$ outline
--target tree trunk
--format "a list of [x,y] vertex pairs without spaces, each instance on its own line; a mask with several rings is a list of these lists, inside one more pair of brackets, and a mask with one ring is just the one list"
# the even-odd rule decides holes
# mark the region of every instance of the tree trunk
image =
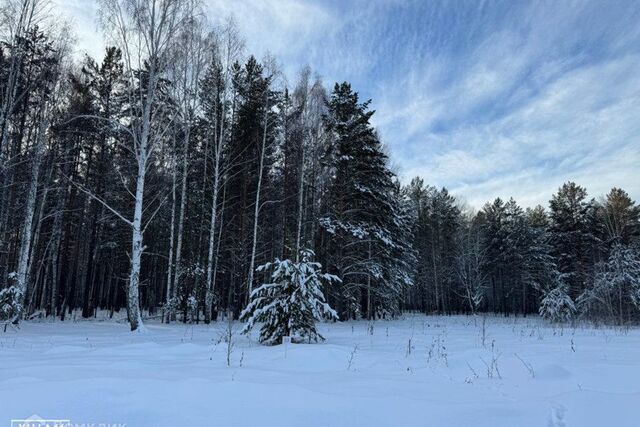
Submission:
[[303,218],[304,189],[304,184],[305,182],[304,177],[305,167],[304,169],[305,161],[305,155],[304,144],[305,143],[301,142],[301,154],[300,177],[299,183],[298,206],[298,217],[297,221],[296,244],[296,256],[295,254],[296,263],[298,263],[300,254],[301,246],[301,241]]
[[173,288],[172,284],[173,276],[173,258],[174,236],[175,225],[176,207],[176,183],[177,157],[175,154],[175,135],[173,141],[173,149],[174,161],[172,179],[172,199],[171,222],[170,228],[169,251],[168,257],[167,278],[166,293],[165,300],[167,309],[166,312],[166,323],[170,323],[173,312],[172,308]]
[[205,323],[210,323],[211,319],[213,298],[214,294],[213,270],[214,258],[214,250],[217,215],[217,201],[219,189],[219,174],[222,140],[219,140],[216,151],[213,175],[214,174],[213,192],[210,223],[210,230],[207,267],[207,275],[205,299]]
[[[138,161],[138,172],[135,197],[135,201],[134,216],[132,224],[132,239],[131,268],[128,291],[128,308],[130,325],[132,331],[136,331],[142,327],[142,321],[139,300],[139,284],[140,278],[141,258],[143,250],[142,220],[143,200],[145,180],[146,155],[142,152]],[[141,151],[145,148],[143,144]]]
[[268,87],[267,90],[267,96],[265,97],[263,133],[262,144],[260,155],[259,169],[258,174],[258,181],[256,193],[254,215],[252,249],[250,262],[248,282],[248,297],[249,299],[253,288],[253,283],[255,264],[255,259],[257,243],[257,238],[260,204],[260,198],[263,174],[265,152],[267,135],[268,119]]
[[190,132],[187,124],[184,142],[182,171],[181,194],[180,210],[179,214],[176,250],[175,267],[175,277],[172,290],[175,295],[181,283],[182,269],[181,263],[184,227],[184,223],[186,210],[187,190],[188,160],[188,151],[189,139]]
[[[220,176],[221,158],[223,153],[225,124],[225,113],[224,108],[221,108],[220,130],[217,142],[214,147],[214,165],[213,176],[214,180],[210,224],[210,229],[208,253],[207,266],[207,273],[205,297],[205,323],[210,323],[212,315],[212,306],[214,297],[215,279],[216,281],[215,273],[217,269],[217,257],[219,245],[219,240],[216,251],[214,256],[214,250],[217,216],[218,212],[217,207],[217,202],[220,184]],[[223,94],[223,107],[226,99],[226,84]],[[225,74],[228,75],[228,67]],[[227,56],[227,63],[230,61]]]
[[34,155],[34,160],[32,166],[25,213],[25,219],[23,224],[16,279],[18,289],[21,294],[21,301],[22,311],[17,314],[22,317],[27,294],[27,286],[29,278],[29,260],[31,245],[33,219],[35,212],[39,172],[44,148],[49,121],[44,99],[43,97],[41,108],[43,113],[38,132]]

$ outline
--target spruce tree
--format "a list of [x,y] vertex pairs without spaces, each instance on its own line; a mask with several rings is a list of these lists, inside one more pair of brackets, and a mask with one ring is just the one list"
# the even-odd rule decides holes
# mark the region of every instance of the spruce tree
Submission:
[[640,309],[640,250],[636,247],[616,243],[611,250],[608,261],[597,264],[593,282],[579,297],[578,302],[582,312],[590,318],[602,318],[613,321],[621,325],[627,321],[638,317],[638,309]]
[[539,314],[544,318],[553,322],[561,322],[570,320],[573,316],[576,310],[575,304],[568,294],[567,285],[563,282],[559,281],[555,286],[543,291],[543,297],[541,300],[539,308]]
[[499,311],[506,315],[506,290],[505,283],[507,278],[505,273],[506,265],[507,230],[505,226],[506,216],[506,210],[504,202],[500,198],[496,198],[493,203],[486,203],[479,215],[480,226],[482,231],[483,245],[485,249],[485,262],[483,268],[490,286],[491,290],[489,297],[494,310]]
[[588,219],[590,207],[590,203],[586,200],[587,194],[586,190],[572,182],[564,183],[550,202],[550,212],[553,252],[563,279],[569,285],[569,294],[573,299],[577,298],[584,289],[586,284],[591,265],[590,260],[590,247],[593,243],[593,236],[588,225]]
[[259,339],[261,343],[269,345],[281,343],[284,336],[291,336],[294,342],[307,342],[324,340],[324,337],[316,330],[315,322],[322,319],[333,320],[339,319],[336,313],[326,302],[321,286],[340,282],[339,277],[321,272],[321,264],[312,261],[314,254],[311,250],[302,250],[300,256],[301,262],[277,259],[273,262],[258,267],[257,271],[261,272],[270,273],[271,282],[263,284],[251,292],[251,300],[240,316],[241,320],[247,321],[242,333],[248,333],[258,321],[262,323]]
[[545,209],[538,205],[532,209],[527,209],[525,214],[526,220],[525,238],[527,242],[526,250],[524,254],[524,260],[526,271],[523,279],[537,295],[540,300],[538,312],[545,317],[555,320],[567,320],[575,313],[575,303],[567,293],[568,289],[567,285],[562,279],[554,257],[552,256],[551,235],[549,231],[549,219]]
[[370,123],[373,111],[369,110],[369,101],[360,104],[358,95],[347,82],[335,85],[326,119],[326,125],[332,139],[323,160],[331,180],[324,202],[325,212],[320,219],[325,247],[324,254],[328,266],[345,281],[334,296],[344,317],[356,317],[360,314],[372,319],[377,311],[381,313],[396,311],[401,297],[397,272],[392,272],[392,263],[388,261],[401,244],[394,232],[399,222],[394,195],[393,175],[387,165],[388,160],[382,149],[378,136]]

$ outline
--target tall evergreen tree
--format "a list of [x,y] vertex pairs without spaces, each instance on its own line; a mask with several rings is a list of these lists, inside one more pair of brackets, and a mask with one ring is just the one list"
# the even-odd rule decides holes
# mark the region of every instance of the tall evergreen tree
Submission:
[[550,202],[550,212],[553,252],[558,264],[558,268],[569,288],[569,294],[573,300],[577,298],[586,286],[588,275],[592,265],[591,250],[590,245],[594,244],[594,237],[589,227],[589,214],[593,205],[587,201],[587,191],[571,181],[562,185]]
[[320,244],[324,246],[323,254],[331,271],[336,273],[344,281],[338,293],[333,294],[340,312],[346,317],[364,316],[372,319],[377,311],[393,311],[401,297],[397,272],[391,271],[389,261],[391,253],[402,245],[393,233],[398,223],[398,213],[395,206],[393,176],[387,165],[387,157],[383,152],[378,136],[369,122],[374,112],[368,109],[369,101],[360,104],[358,95],[347,82],[335,85],[329,105],[326,125],[333,139],[324,157],[324,163],[332,179],[324,201],[324,213],[319,220],[323,231]]

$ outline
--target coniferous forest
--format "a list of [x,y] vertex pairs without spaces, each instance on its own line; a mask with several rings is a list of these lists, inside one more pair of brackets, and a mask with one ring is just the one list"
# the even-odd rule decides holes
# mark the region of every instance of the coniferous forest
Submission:
[[229,317],[240,318],[258,289],[269,277],[265,263],[291,269],[281,273],[295,278],[301,264],[313,277],[314,304],[341,320],[392,318],[405,311],[445,314],[490,312],[508,316],[541,315],[553,321],[583,319],[623,325],[640,321],[640,208],[622,188],[613,187],[608,194],[590,194],[580,183],[566,182],[550,195],[548,206],[522,207],[508,193],[475,210],[437,183],[417,177],[404,183],[390,164],[387,147],[372,124],[373,108],[348,82],[326,82],[309,67],[302,68],[294,79],[287,79],[276,57],[252,57],[232,19],[212,26],[197,0],[100,0],[100,21],[109,45],[101,58],[74,55],[74,37],[68,27],[52,19],[51,4],[44,0],[8,0],[1,3],[0,78],[0,318],[7,323],[43,317],[60,320],[95,317],[99,311],[126,313],[134,331],[149,317],[168,322],[210,322]]

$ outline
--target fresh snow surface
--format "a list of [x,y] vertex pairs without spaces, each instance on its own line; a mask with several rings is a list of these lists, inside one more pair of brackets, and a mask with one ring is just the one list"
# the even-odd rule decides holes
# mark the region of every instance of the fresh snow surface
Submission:
[[[554,327],[538,319],[487,317],[485,347],[481,345],[482,318],[407,315],[402,320],[321,324],[319,330],[328,340],[321,344],[293,344],[268,347],[257,344],[255,338],[237,335],[242,325],[236,323],[231,367],[226,366],[227,346],[223,339],[227,323],[196,325],[147,323],[145,334],[129,332],[126,323],[103,321],[23,323],[18,331],[0,332],[0,427],[35,414],[48,419],[69,419],[75,423],[121,423],[128,427],[149,426],[388,426],[637,426],[640,422],[640,330],[586,327]],[[498,372],[488,379],[488,366],[496,355]]]

